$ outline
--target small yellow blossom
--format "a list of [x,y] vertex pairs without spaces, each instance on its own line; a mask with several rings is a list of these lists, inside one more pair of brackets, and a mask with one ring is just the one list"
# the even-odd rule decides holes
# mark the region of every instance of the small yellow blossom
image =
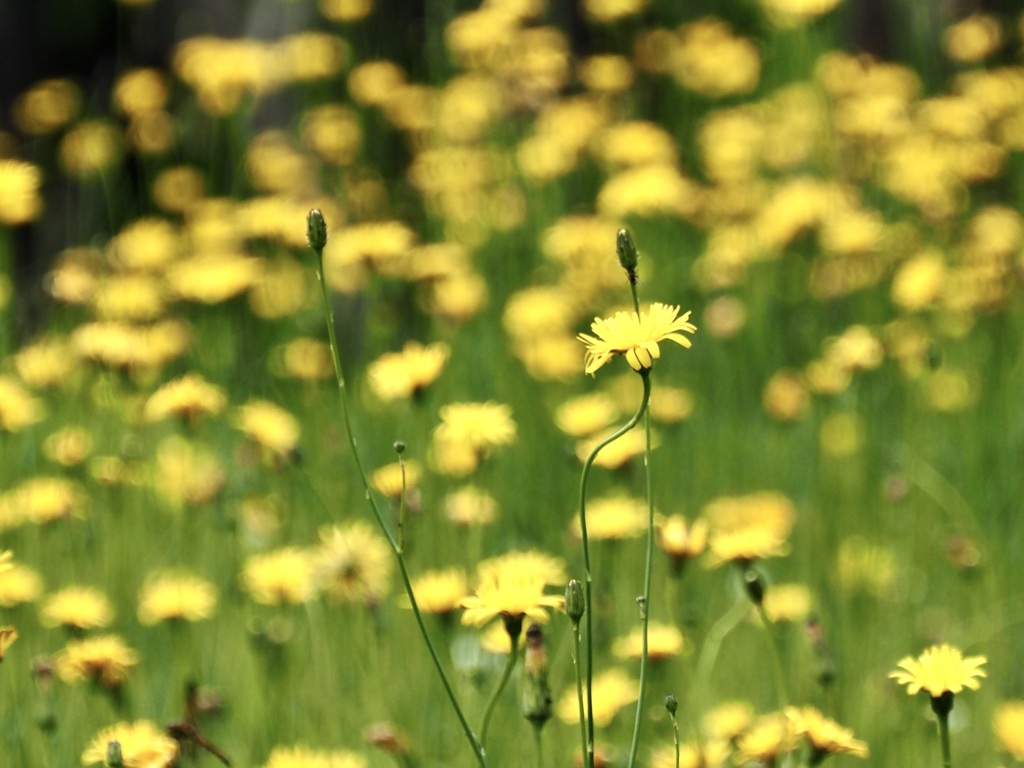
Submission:
[[202,415],[216,415],[226,406],[226,396],[221,388],[211,384],[197,374],[191,373],[165,384],[152,394],[146,402],[143,411],[143,418],[149,422],[159,421],[173,415],[190,424]]
[[113,608],[108,598],[97,589],[83,586],[72,586],[63,589],[46,599],[40,610],[40,617],[43,624],[50,627],[61,626],[82,630],[102,628],[109,626],[114,617]]
[[737,739],[738,755],[747,761],[756,761],[770,766],[782,754],[792,751],[798,745],[798,736],[793,723],[780,712],[760,717]]
[[179,750],[178,742],[155,724],[147,720],[140,720],[133,722],[122,722],[101,731],[95,736],[81,756],[82,765],[107,764],[108,746],[111,742],[117,742],[120,746],[123,768],[171,768],[176,762]]
[[318,750],[298,745],[293,747],[275,747],[271,752],[266,762],[261,768],[367,768],[368,760],[363,756],[357,753],[344,750]]
[[708,534],[708,524],[706,520],[699,518],[689,523],[684,516],[676,514],[656,522],[656,530],[658,546],[671,560],[674,566],[678,568],[688,560],[698,556],[704,552],[707,546]]
[[223,488],[226,478],[226,472],[218,456],[211,450],[202,445],[190,441],[180,435],[172,435],[162,440],[157,449],[154,484],[163,496],[176,505],[200,506],[214,499]]
[[993,727],[998,745],[1001,751],[1006,753],[1019,762],[1024,762],[1024,700],[1013,700],[1003,701],[997,705],[993,717]]
[[[648,626],[647,650],[649,659],[656,661],[674,657],[680,654],[684,649],[684,637],[680,630],[672,625],[655,622],[651,622]],[[628,635],[617,639],[612,644],[612,653],[616,658],[624,660],[633,659],[640,659],[642,655],[642,639],[641,628],[637,628]]]
[[495,521],[499,511],[497,503],[493,496],[474,486],[466,486],[451,493],[445,498],[444,507],[445,515],[449,521],[459,526],[486,525]]
[[977,691],[980,686],[979,678],[987,677],[986,672],[980,668],[988,661],[984,656],[963,657],[960,650],[948,644],[930,646],[917,658],[907,656],[898,663],[898,668],[890,673],[889,677],[908,687],[907,694],[914,695],[923,689],[933,698],[938,698],[947,693],[956,694],[961,692],[965,687]]
[[[2,553],[0,553],[0,608],[10,608],[18,604],[35,602],[43,592],[43,581],[38,572],[30,567],[17,563],[11,564],[4,570]],[[0,522],[0,528],[4,527]]]
[[0,375],[0,430],[11,432],[18,432],[43,419],[45,415],[45,408],[42,402],[28,393],[15,378],[5,375]]
[[401,498],[404,482],[404,492],[409,493],[414,490],[422,474],[422,468],[417,461],[406,461],[401,463],[396,462],[379,468],[372,473],[370,480],[372,487],[387,498],[396,499]]
[[271,402],[260,400],[254,400],[236,409],[233,424],[254,442],[265,447],[279,457],[288,456],[297,448],[300,434],[299,423],[293,415]]
[[103,635],[70,641],[65,648],[56,658],[56,673],[63,682],[76,682],[82,680],[97,682],[108,688],[116,688],[127,679],[128,674],[138,663],[138,655],[136,651],[127,646],[121,638],[115,635]]
[[298,604],[312,600],[316,593],[316,583],[314,579],[314,560],[310,553],[297,547],[286,547],[259,555],[250,556],[245,563],[240,577],[243,587],[254,602],[265,605]]
[[711,553],[711,565],[717,565],[727,561],[746,563],[760,558],[783,556],[788,552],[788,538],[796,517],[796,511],[792,501],[782,494],[768,491],[733,497],[721,497],[706,505],[703,512],[711,527],[709,546]]
[[[643,499],[632,498],[622,494],[594,500],[587,507],[587,530],[590,540],[616,540],[640,537],[646,530],[648,513],[647,504]],[[581,525],[578,515],[571,524],[572,533],[577,538],[581,538]]]
[[40,192],[42,173],[38,167],[27,162],[10,159],[0,159],[0,225],[7,226],[24,224],[37,218],[42,210],[42,199]]
[[393,555],[389,546],[370,524],[360,520],[348,524],[326,527],[320,531],[320,544],[314,554],[318,579],[323,589],[338,602],[360,602],[367,605],[376,605],[388,593],[393,561]]
[[216,607],[217,595],[215,587],[206,580],[184,573],[163,573],[149,580],[140,591],[137,616],[142,625],[153,625],[162,621],[175,620],[197,621],[211,617]]
[[460,604],[464,609],[462,623],[468,625],[483,626],[500,615],[505,621],[506,629],[521,628],[522,622],[526,617],[539,622],[546,622],[548,618],[547,609],[561,607],[563,600],[561,596],[544,594],[545,582],[543,577],[524,569],[516,567],[504,567],[499,569],[493,569],[482,575],[480,583],[471,596],[464,597]]
[[48,436],[42,445],[43,453],[48,459],[66,467],[78,466],[91,455],[93,448],[93,440],[90,434],[84,428],[68,426]]
[[679,317],[679,307],[654,302],[647,312],[641,312],[638,318],[634,312],[622,311],[609,318],[597,318],[592,324],[591,329],[595,335],[579,334],[578,338],[586,345],[585,373],[592,375],[616,354],[622,354],[633,369],[639,372],[649,370],[660,355],[659,341],[670,340],[686,348],[692,347],[692,343],[683,333],[695,333],[696,327],[689,322],[690,311]]
[[448,344],[438,343],[425,346],[416,342],[408,342],[401,352],[387,353],[370,364],[367,369],[369,383],[376,396],[386,402],[401,399],[414,399],[428,386],[438,378],[449,356]]
[[825,757],[832,754],[848,754],[863,758],[868,757],[869,751],[866,743],[854,738],[852,731],[824,716],[819,710],[809,707],[786,707],[784,714],[792,725],[796,733],[805,737],[812,750],[811,764],[815,764]]
[[[475,470],[481,461],[489,455],[490,450],[514,442],[516,435],[516,425],[512,418],[511,409],[508,405],[492,402],[450,403],[439,410],[441,422],[434,431],[434,452],[439,464],[444,464],[444,454],[462,454],[465,463],[460,464],[461,472],[448,472],[454,474],[467,474]],[[452,467],[450,463],[443,466]]]
[[[637,685],[626,673],[617,668],[612,668],[594,676],[592,689],[593,715],[594,724],[601,728],[607,727],[622,708],[635,702],[638,696]],[[576,688],[572,688],[561,697],[556,706],[556,715],[565,723],[571,724],[579,722],[579,708]],[[583,693],[586,695],[586,686]]]
[[[446,616],[458,610],[469,589],[465,573],[456,567],[440,571],[430,571],[422,574],[413,580],[413,590],[419,608],[422,612]],[[404,598],[403,605],[409,607],[408,599]]]

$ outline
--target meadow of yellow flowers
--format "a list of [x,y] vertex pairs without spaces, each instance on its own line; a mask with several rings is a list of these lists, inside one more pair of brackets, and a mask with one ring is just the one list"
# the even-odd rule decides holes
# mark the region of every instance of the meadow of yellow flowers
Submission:
[[1024,675],[1017,638],[1023,616],[1024,303],[1024,17],[894,1],[884,31],[857,32],[867,2],[827,0],[677,3],[670,0],[494,0],[409,4],[377,0],[238,0],[239,31],[224,36],[190,14],[158,62],[143,41],[166,0],[119,0],[112,71],[38,78],[2,107],[0,163],[0,766],[283,767],[576,766],[1007,766],[1024,761]]

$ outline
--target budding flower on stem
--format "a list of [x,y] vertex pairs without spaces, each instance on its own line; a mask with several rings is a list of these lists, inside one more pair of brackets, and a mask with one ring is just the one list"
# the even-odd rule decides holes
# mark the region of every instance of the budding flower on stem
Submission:
[[572,579],[567,584],[565,596],[565,611],[576,626],[585,612],[585,600],[583,588],[581,582],[576,579]]
[[523,714],[538,729],[542,727],[552,715],[552,698],[547,675],[548,669],[546,655],[543,643],[543,632],[538,624],[532,623],[526,631],[527,643],[524,662]]
[[318,252],[322,251],[326,244],[328,239],[327,226],[322,213],[319,209],[311,209],[307,217],[307,240],[310,248]]
[[617,233],[616,240],[616,247],[619,263],[626,272],[628,281],[631,285],[635,285],[639,280],[637,270],[639,255],[636,246],[628,230],[624,229],[620,229]]

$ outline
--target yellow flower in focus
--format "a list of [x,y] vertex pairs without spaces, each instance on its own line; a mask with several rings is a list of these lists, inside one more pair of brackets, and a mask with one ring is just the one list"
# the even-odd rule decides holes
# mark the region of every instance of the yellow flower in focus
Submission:
[[42,173],[38,167],[27,162],[11,159],[2,159],[0,163],[0,225],[9,226],[19,225],[35,220],[42,211],[42,199],[39,193],[42,180]]
[[965,687],[977,691],[981,685],[979,679],[988,676],[981,666],[988,662],[985,656],[976,656],[964,658],[960,650],[948,644],[930,646],[917,658],[909,656],[899,661],[897,669],[888,674],[900,684],[908,685],[908,695],[914,695],[923,689],[933,698],[940,698],[944,693],[956,694],[961,692]]
[[743,496],[721,497],[706,505],[702,513],[712,527],[709,545],[711,552],[710,566],[715,566],[730,561],[745,563],[764,558],[782,556],[789,552],[788,538],[796,517],[795,507],[788,498],[778,492],[760,492]]
[[72,586],[61,590],[46,599],[40,609],[40,621],[44,626],[53,627],[61,626],[79,630],[88,630],[108,627],[114,617],[113,608],[108,598],[97,589],[83,586]]
[[314,560],[310,553],[297,547],[286,547],[277,550],[249,557],[246,561],[240,577],[243,587],[253,601],[265,605],[299,604],[312,600],[316,593],[316,584],[314,580]]
[[481,575],[480,582],[472,595],[464,597],[460,604],[464,610],[461,621],[464,625],[483,626],[499,616],[504,619],[506,628],[510,631],[520,628],[525,617],[545,624],[548,619],[547,608],[561,608],[564,599],[560,596],[545,594],[545,582],[543,576],[514,566],[489,570]]
[[1019,762],[1024,762],[1024,700],[1009,700],[998,703],[993,716],[993,727],[998,745],[1001,751],[1006,753]]
[[378,604],[389,591],[393,559],[393,554],[388,544],[368,522],[356,521],[345,525],[334,525],[320,530],[320,544],[315,553],[316,572],[321,586],[330,596],[339,602],[359,602],[369,606]]
[[136,651],[127,646],[121,638],[115,635],[103,635],[70,641],[57,657],[55,664],[57,676],[63,681],[70,683],[86,680],[98,683],[109,689],[116,688],[127,679],[129,673],[138,663],[138,655]]
[[804,736],[811,747],[812,753],[809,763],[816,764],[829,754],[849,754],[856,757],[864,758],[868,757],[869,752],[867,743],[854,738],[852,731],[824,716],[817,708],[809,707],[787,707],[784,714],[791,724],[796,734]]
[[641,312],[639,318],[634,312],[622,311],[609,318],[597,318],[590,327],[595,335],[579,334],[578,339],[586,345],[585,373],[592,375],[616,354],[622,354],[633,369],[639,372],[649,370],[660,355],[659,341],[670,340],[688,349],[693,344],[683,333],[695,333],[696,327],[689,322],[690,311],[679,317],[679,307],[654,302],[647,312]]
[[[43,581],[38,572],[27,566],[17,563],[7,562],[5,570],[4,555],[9,553],[0,553],[0,608],[11,608],[18,604],[35,602],[43,592]],[[0,529],[4,528],[1,520],[0,522]]]
[[[458,610],[469,589],[468,582],[465,574],[461,569],[452,568],[441,571],[430,571],[422,574],[413,580],[413,589],[418,606],[422,612],[447,616]],[[410,607],[408,599],[404,596],[402,605]]]
[[217,597],[216,589],[210,582],[192,575],[183,573],[163,573],[147,581],[140,592],[137,615],[140,623],[147,626],[170,620],[198,621],[212,616],[216,607]]
[[202,415],[213,415],[221,412],[226,404],[226,395],[221,388],[211,384],[196,373],[190,373],[163,385],[147,399],[143,409],[143,419],[148,422],[160,421],[170,416],[174,416],[191,425]]
[[271,402],[260,400],[253,400],[237,409],[233,421],[234,426],[246,435],[249,439],[273,452],[277,457],[285,457],[291,454],[298,446],[300,431],[299,423],[293,415]]
[[179,750],[178,742],[151,721],[139,720],[131,723],[122,722],[101,731],[96,735],[82,754],[81,761],[83,765],[103,764],[107,766],[108,746],[111,742],[117,742],[120,746],[123,768],[171,768],[175,765]]
[[[607,727],[622,708],[636,702],[638,695],[636,682],[620,669],[612,668],[594,676],[592,689],[593,715],[594,724],[601,728]],[[573,724],[579,722],[579,712],[577,692],[574,686],[560,698],[556,706],[556,714],[564,723]],[[584,685],[584,696],[588,693]]]
[[0,662],[2,662],[7,650],[18,638],[18,632],[16,628],[9,626],[0,626]]
[[31,396],[18,382],[15,378],[5,375],[0,375],[0,430],[11,432],[18,432],[43,419],[45,415],[45,409],[41,401]]
[[439,377],[449,356],[449,348],[447,344],[437,343],[425,346],[417,342],[413,341],[407,343],[401,352],[386,353],[369,365],[367,370],[369,383],[376,396],[386,402],[401,399],[415,399],[432,383]]
[[[684,637],[676,626],[655,622],[651,622],[648,626],[648,658],[653,661],[663,660],[677,656],[684,650]],[[612,654],[617,658],[623,660],[639,660],[642,655],[642,639],[641,628],[637,627],[629,635],[614,640],[612,647]]]

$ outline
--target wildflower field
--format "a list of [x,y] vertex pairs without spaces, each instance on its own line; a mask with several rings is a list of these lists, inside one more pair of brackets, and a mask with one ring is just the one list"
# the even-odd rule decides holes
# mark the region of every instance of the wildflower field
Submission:
[[238,0],[174,15],[169,0],[95,3],[112,43],[91,72],[44,72],[1,106],[0,166],[0,766],[339,768],[466,766],[713,768],[717,766],[1008,766],[1024,761],[1024,514],[1024,303],[1024,15],[953,13],[958,4],[842,1],[500,0],[403,3],[396,0]]

